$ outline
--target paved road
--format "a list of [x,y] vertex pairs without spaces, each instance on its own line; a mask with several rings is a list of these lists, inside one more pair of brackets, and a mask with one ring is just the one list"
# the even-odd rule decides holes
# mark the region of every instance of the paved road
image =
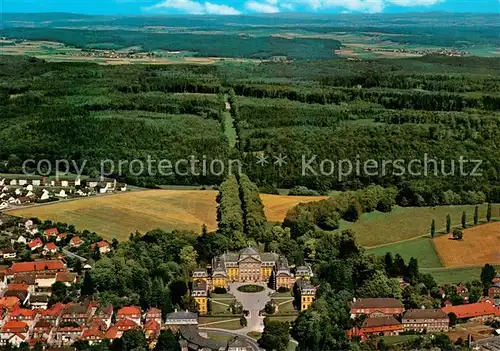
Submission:
[[198,327],[199,331],[202,332],[212,333],[219,334],[235,336],[243,337],[251,346],[254,351],[264,351],[264,349],[260,348],[256,341],[252,338],[245,334],[241,334],[240,330],[231,331],[224,329]]
[[[263,332],[264,327],[263,323],[264,317],[259,315],[259,311],[263,309],[268,301],[270,301],[270,297],[269,294],[273,292],[264,284],[258,283],[230,283],[230,291],[239,302],[243,305],[243,309],[249,311],[249,316],[247,317],[247,327],[237,331],[245,334],[251,331]],[[249,284],[262,286],[265,288],[262,292],[256,293],[244,293],[237,290],[238,286],[247,285]]]

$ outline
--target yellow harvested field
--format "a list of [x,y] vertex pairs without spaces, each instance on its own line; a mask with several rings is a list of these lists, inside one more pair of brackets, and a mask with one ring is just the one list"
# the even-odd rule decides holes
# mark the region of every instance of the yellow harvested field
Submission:
[[129,235],[137,230],[143,232],[158,228],[169,230],[174,229],[200,231],[202,225],[206,224],[209,230],[215,230],[217,226],[216,219],[216,199],[217,191],[179,190],[149,190],[115,195],[111,195],[45,205],[10,211],[9,214],[24,217],[35,217],[74,224],[78,229],[94,231],[108,239],[116,238],[120,240],[127,239]]
[[[121,240],[127,239],[131,233],[136,231],[143,232],[158,228],[169,230],[191,230],[199,233],[204,223],[210,231],[217,229],[216,214],[217,205],[216,200],[217,191],[211,190],[147,190],[114,195],[101,196],[30,207],[8,211],[12,215],[22,217],[37,217],[43,220],[48,219],[75,225],[80,230],[86,229],[96,232],[108,240],[114,238]],[[263,200],[267,216],[270,221],[282,221],[290,208],[301,202],[317,201],[327,197],[310,197],[275,195],[261,195]]]
[[453,240],[451,234],[442,236],[434,239],[436,250],[444,267],[480,266],[487,263],[492,264],[500,264],[500,221],[481,225],[465,230],[463,240]]
[[294,207],[300,203],[306,203],[318,201],[329,198],[326,196],[294,196],[278,195],[260,194],[260,196],[264,205],[265,213],[268,221],[273,222],[281,222],[285,217],[288,210]]

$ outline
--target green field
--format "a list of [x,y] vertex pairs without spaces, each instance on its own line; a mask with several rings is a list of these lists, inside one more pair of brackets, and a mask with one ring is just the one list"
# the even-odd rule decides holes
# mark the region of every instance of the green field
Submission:
[[[432,219],[436,220],[437,232],[444,231],[447,213],[451,215],[453,225],[460,225],[462,212],[466,211],[468,220],[472,220],[475,206],[473,205],[461,205],[459,206],[417,207],[395,207],[391,213],[386,214],[377,211],[363,214],[359,220],[355,223],[345,222],[341,222],[341,230],[347,229],[351,229],[355,232],[360,244],[367,247],[372,247],[396,242],[429,234],[431,225]],[[487,204],[479,205],[479,218],[483,218],[486,216]],[[492,208],[494,215],[499,213],[500,205],[496,204]]]
[[[480,276],[482,267],[467,267],[465,268],[443,268],[425,269],[421,269],[421,273],[428,273],[432,274],[437,283],[442,284],[447,284],[464,282],[474,280],[480,280]],[[499,270],[500,266],[496,266],[497,270]]]
[[391,251],[392,255],[399,254],[408,262],[413,257],[418,258],[419,267],[426,268],[436,268],[441,267],[441,264],[434,248],[432,244],[431,239],[422,237],[389,245],[377,247],[372,249],[368,249],[366,253],[382,256]]

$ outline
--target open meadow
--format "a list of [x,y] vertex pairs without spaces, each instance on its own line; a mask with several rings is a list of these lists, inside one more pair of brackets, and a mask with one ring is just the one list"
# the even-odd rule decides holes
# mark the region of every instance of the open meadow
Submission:
[[[34,217],[73,224],[79,229],[86,229],[94,231],[109,240],[115,238],[122,240],[127,239],[130,233],[137,231],[143,232],[158,228],[169,230],[190,230],[199,232],[204,223],[210,231],[217,229],[216,214],[217,205],[216,201],[217,191],[213,190],[150,190],[144,191],[130,192],[123,194],[96,197],[36,206],[13,210],[9,214],[22,217]],[[318,201],[317,197],[288,196],[283,195],[261,195],[269,221],[282,221],[288,210],[301,202]]]
[[[341,229],[352,229],[355,233],[361,245],[368,247],[373,247],[418,237],[426,235],[430,233],[432,219],[436,219],[436,232],[444,232],[447,214],[451,214],[452,226],[460,225],[462,212],[466,212],[468,220],[471,221],[473,217],[475,206],[471,205],[461,205],[457,206],[417,207],[395,207],[391,213],[386,214],[377,211],[363,214],[356,223],[342,222]],[[487,205],[479,205],[479,218],[482,219],[486,217]],[[496,204],[493,207],[493,217],[498,216],[500,205]]]

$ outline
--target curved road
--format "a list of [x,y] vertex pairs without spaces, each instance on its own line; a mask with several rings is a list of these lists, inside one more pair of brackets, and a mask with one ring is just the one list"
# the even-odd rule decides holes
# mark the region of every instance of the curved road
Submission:
[[204,332],[210,333],[227,335],[241,337],[245,339],[250,345],[254,351],[265,351],[264,349],[260,348],[256,341],[252,338],[245,334],[239,334],[241,333],[237,331],[239,330],[232,331],[224,329],[212,328],[198,327],[199,331]]

